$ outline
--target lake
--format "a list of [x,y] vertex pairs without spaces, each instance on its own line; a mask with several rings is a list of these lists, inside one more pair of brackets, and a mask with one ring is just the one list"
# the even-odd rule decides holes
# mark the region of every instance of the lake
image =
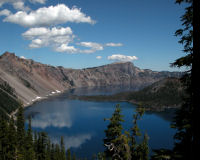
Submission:
[[[104,131],[109,123],[103,119],[111,117],[115,109],[115,105],[119,103],[122,109],[122,113],[125,121],[123,125],[124,130],[129,130],[132,126],[132,117],[134,113],[136,107],[132,104],[125,102],[92,102],[76,100],[72,100],[67,97],[72,94],[85,95],[112,94],[117,92],[124,91],[126,88],[117,88],[117,87],[111,90],[107,88],[86,88],[74,89],[57,96],[51,97],[48,99],[43,100],[32,105],[25,110],[25,115],[27,118],[30,114],[32,117],[32,126],[33,130],[39,131],[43,131],[47,132],[52,142],[56,143],[60,143],[60,137],[63,136],[66,148],[70,148],[76,155],[78,157],[86,158],[91,159],[93,155],[99,152],[104,150],[103,142],[103,138],[105,137]],[[170,125],[174,110],[169,110],[166,112],[146,112],[138,123],[140,128],[143,133],[147,132],[149,137],[149,145],[151,149],[165,148],[169,148],[169,149],[173,147],[173,137],[175,130],[170,128]]]

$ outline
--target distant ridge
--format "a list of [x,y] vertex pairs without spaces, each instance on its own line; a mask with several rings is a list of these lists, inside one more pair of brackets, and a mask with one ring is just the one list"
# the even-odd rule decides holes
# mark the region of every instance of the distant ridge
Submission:
[[65,91],[67,89],[81,87],[86,87],[115,86],[120,85],[125,86],[129,86],[137,88],[142,88],[160,80],[164,78],[171,77],[179,77],[183,74],[179,72],[170,72],[166,71],[162,72],[158,72],[147,69],[143,70],[135,66],[131,62],[115,63],[110,64],[97,67],[81,69],[75,69],[65,68],[61,66],[56,67],[49,65],[36,62],[30,59],[26,59],[17,57],[14,53],[5,52],[4,54],[0,56],[0,75],[1,79],[9,84],[13,88],[14,88],[18,97],[25,105],[29,105],[35,101],[49,96],[58,93]]

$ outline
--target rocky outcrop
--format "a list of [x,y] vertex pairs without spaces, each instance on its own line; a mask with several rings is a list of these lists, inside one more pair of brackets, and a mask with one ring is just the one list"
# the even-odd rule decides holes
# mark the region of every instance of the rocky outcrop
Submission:
[[14,88],[16,92],[18,97],[22,100],[25,105],[27,105],[36,100],[53,94],[58,93],[70,88],[79,87],[104,86],[114,86],[119,85],[136,87],[140,88],[151,84],[164,78],[169,77],[178,77],[182,74],[178,72],[157,72],[150,70],[142,70],[135,66],[131,62],[115,63],[97,67],[81,69],[70,69],[59,66],[60,67],[56,67],[36,62],[30,59],[23,59],[16,56],[12,53],[7,52],[0,56],[0,75],[1,79],[9,83],[10,86]]

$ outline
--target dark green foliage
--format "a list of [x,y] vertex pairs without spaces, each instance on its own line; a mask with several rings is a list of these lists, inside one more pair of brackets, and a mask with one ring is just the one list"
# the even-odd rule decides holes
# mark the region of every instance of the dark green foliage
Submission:
[[25,124],[24,115],[24,111],[22,107],[20,107],[17,114],[17,121],[16,125],[17,129],[17,155],[18,159],[23,160],[25,159],[25,135],[24,122]]
[[25,140],[25,159],[28,160],[34,160],[35,158],[34,148],[33,141],[33,137],[31,125],[31,119],[29,116],[29,124],[28,129],[26,133]]
[[[172,151],[163,149],[154,151],[156,152],[152,159],[161,159],[163,156],[173,160],[182,160],[195,159],[199,156],[200,136],[199,132],[200,110],[199,104],[200,90],[200,77],[199,79],[200,72],[199,68],[200,60],[200,53],[199,55],[200,48],[199,44],[195,43],[193,40],[193,35],[199,38],[200,36],[199,29],[200,25],[199,21],[200,15],[197,9],[195,13],[195,8],[193,8],[193,4],[198,10],[200,6],[199,1],[187,0],[176,0],[176,3],[180,4],[185,3],[188,5],[185,9],[185,12],[181,18],[182,24],[182,28],[176,31],[175,35],[180,37],[179,43],[184,44],[184,48],[183,52],[187,54],[186,55],[176,60],[172,65],[173,66],[180,67],[185,66],[188,70],[184,76],[182,77],[182,81],[185,87],[186,96],[184,98],[184,102],[181,107],[177,112],[173,122],[172,127],[176,129],[177,131],[174,137],[175,139],[175,146]],[[193,14],[196,14],[197,22],[199,23],[193,23]],[[195,28],[194,33],[196,34],[193,34],[193,27]],[[193,46],[193,42],[194,44],[194,49]]]
[[137,113],[133,115],[133,127],[131,128],[131,132],[130,134],[127,130],[123,133],[122,134],[122,129],[121,122],[123,122],[121,113],[121,109],[117,105],[116,108],[112,116],[109,120],[110,120],[110,122],[107,128],[107,130],[105,130],[106,136],[104,140],[104,144],[106,148],[105,152],[103,153],[99,153],[97,157],[100,160],[108,159],[125,160],[148,160],[149,153],[148,140],[148,136],[149,135],[145,134],[142,142],[140,143],[137,142],[138,137],[142,135],[137,124],[137,122],[142,116],[144,112],[144,108],[137,108],[136,112]]
[[66,160],[64,141],[62,137],[61,140],[60,145],[58,144],[55,145],[51,143],[50,139],[48,138],[46,133],[42,132],[39,133],[35,132],[34,135],[34,139],[33,136],[31,125],[31,118],[29,118],[29,123],[27,131],[24,128],[24,111],[22,107],[20,107],[17,114],[17,120],[15,125],[15,123],[12,117],[11,117],[9,121],[4,118],[0,118],[0,160]]
[[0,115],[4,116],[4,118],[8,119],[7,113],[8,114],[9,114],[13,111],[15,111],[19,106],[20,108],[21,104],[17,98],[14,92],[14,89],[10,87],[8,83],[4,82],[5,83],[0,84]]
[[119,145],[120,138],[122,134],[122,126],[121,122],[123,122],[122,116],[121,114],[121,110],[119,106],[120,105],[117,105],[115,110],[111,118],[107,120],[111,121],[110,122],[108,126],[107,125],[107,130],[105,130],[106,138],[104,140],[104,144],[106,147],[105,153],[106,157],[114,158],[115,154],[118,156],[120,156],[119,153],[120,146]]
[[[61,157],[60,160],[66,160],[66,153],[65,153],[65,144],[64,144],[64,139],[63,136],[61,136],[60,147],[61,147]],[[68,154],[70,153],[70,150],[68,149],[68,152],[67,152]],[[71,160],[71,153],[69,157],[70,157],[70,159],[69,160]],[[68,152],[69,152],[69,153]]]
[[9,139],[7,134],[8,132],[8,127],[7,123],[4,119],[0,119],[0,159],[3,160],[7,160],[8,158],[8,153],[7,155],[9,144],[8,146],[9,142]]
[[13,117],[11,117],[8,128],[8,130],[7,134],[9,138],[8,153],[7,153],[9,158],[7,159],[11,160],[14,160],[16,156],[16,149],[17,145],[16,132],[15,123]]
[[71,157],[71,153],[70,149],[67,149],[67,160],[71,160],[72,158]]
[[148,136],[145,132],[144,136],[143,141],[140,143],[137,142],[138,137],[142,137],[140,136],[142,135],[139,128],[137,124],[137,121],[140,120],[143,115],[145,110],[143,110],[145,109],[140,107],[136,109],[136,114],[133,115],[133,127],[131,129],[130,143],[131,153],[131,159],[136,160],[134,159],[139,160],[148,160],[149,151],[148,142]]

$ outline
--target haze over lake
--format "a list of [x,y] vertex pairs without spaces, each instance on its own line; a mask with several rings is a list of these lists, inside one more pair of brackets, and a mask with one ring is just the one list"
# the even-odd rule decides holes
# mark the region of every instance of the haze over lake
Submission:
[[[105,136],[104,131],[108,125],[108,121],[104,121],[104,118],[110,118],[115,108],[115,105],[119,103],[121,106],[124,117],[125,122],[123,124],[124,129],[129,130],[132,126],[132,117],[134,113],[136,106],[126,102],[92,102],[76,100],[72,100],[67,97],[73,94],[86,95],[109,94],[118,92],[124,90],[124,88],[117,87],[113,88],[92,88],[86,88],[74,89],[66,92],[62,94],[36,103],[26,109],[25,112],[26,118],[28,115],[32,115],[32,126],[34,130],[47,132],[51,140],[55,143],[59,143],[61,135],[63,136],[65,141],[66,149],[71,148],[72,152],[75,152],[78,157],[82,157],[91,158],[95,154],[99,152],[104,150],[103,143],[103,139]],[[143,133],[147,132],[149,136],[149,145],[151,149],[166,148],[173,148],[173,137],[175,130],[171,129],[170,126],[172,114],[173,111],[169,111],[167,112],[148,112],[143,115],[142,120],[138,121],[139,126]]]

